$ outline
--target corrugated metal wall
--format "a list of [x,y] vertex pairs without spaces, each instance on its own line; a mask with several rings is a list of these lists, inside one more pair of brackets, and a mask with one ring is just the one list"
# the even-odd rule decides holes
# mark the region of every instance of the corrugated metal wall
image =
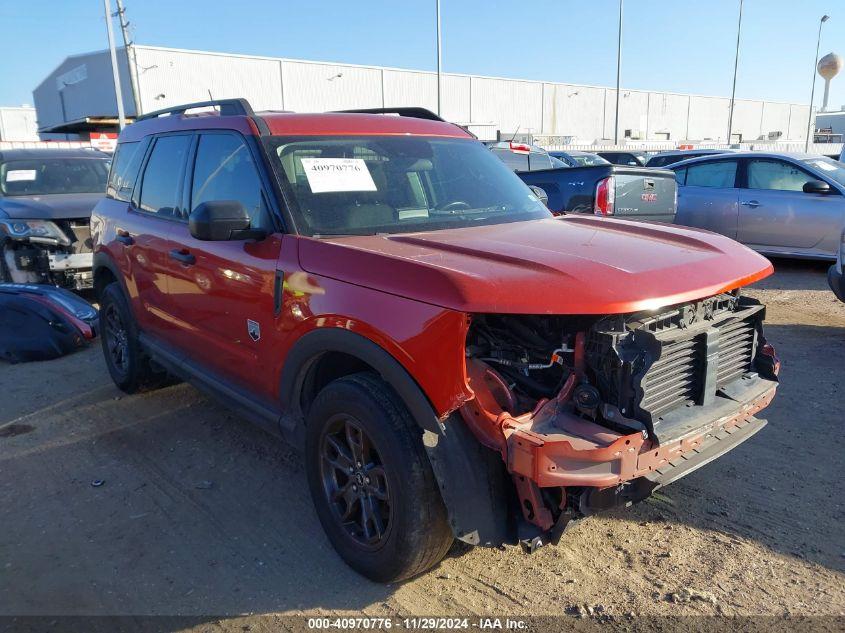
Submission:
[[[239,96],[247,97],[256,109],[283,109],[295,111],[322,111],[363,107],[420,105],[436,111],[436,75],[432,72],[235,55],[140,46],[136,48],[143,109],[147,111],[193,101]],[[463,124],[492,126],[504,133],[523,132],[572,137],[581,142],[613,138],[616,94],[613,88],[452,74],[443,74],[442,111],[445,118]],[[729,105],[728,98],[684,95],[623,89],[620,108],[620,137],[626,129],[644,139],[702,139],[725,140]],[[69,58],[35,90],[36,104],[41,128],[85,114],[116,115],[108,55],[103,52]],[[733,131],[747,141],[774,132],[782,132],[782,138],[804,138],[808,111],[807,106],[744,100],[736,102]],[[57,93],[57,77],[73,73],[81,64],[86,67],[87,78],[63,88],[64,116]],[[123,81],[127,113],[132,113],[128,76]],[[121,48],[119,58],[126,59]]]
[[[33,93],[34,104],[37,110],[38,128],[42,129],[85,118],[87,116],[117,116],[117,103],[113,83],[113,77],[108,51],[101,51],[68,57],[36,87]],[[118,55],[119,69],[123,91],[124,110],[128,116],[134,116],[134,106],[131,94],[126,56],[121,48]]]
[[[280,61],[271,59],[233,57],[228,55],[191,52],[181,52],[177,55],[165,50],[136,47],[136,53],[142,110],[147,112],[175,105],[203,100],[239,97],[246,97],[256,109],[279,109],[282,104],[282,89]],[[124,91],[129,91],[129,85],[124,83]]]

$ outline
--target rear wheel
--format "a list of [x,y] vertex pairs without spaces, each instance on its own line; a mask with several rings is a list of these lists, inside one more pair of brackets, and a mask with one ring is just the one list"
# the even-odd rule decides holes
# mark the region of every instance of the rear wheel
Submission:
[[329,539],[342,558],[359,573],[378,582],[391,582],[405,579],[423,572],[439,562],[454,541],[446,511],[422,444],[420,431],[402,402],[389,385],[374,374],[360,373],[333,381],[319,393],[309,412],[306,439],[306,466],[309,484],[318,516]]
[[113,282],[104,289],[100,296],[99,322],[101,343],[108,370],[115,384],[124,392],[131,393],[163,386],[168,380],[167,373],[154,369],[149,358],[144,354],[139,342],[138,329],[121,288],[117,282]]

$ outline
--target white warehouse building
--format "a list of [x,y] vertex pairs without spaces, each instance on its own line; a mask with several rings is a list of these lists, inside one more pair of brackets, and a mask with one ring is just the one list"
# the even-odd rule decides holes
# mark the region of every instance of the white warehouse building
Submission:
[[17,107],[0,107],[0,141],[19,142],[29,142],[38,141],[39,138],[36,121],[36,109],[27,105]]
[[[213,98],[246,97],[256,110],[324,111],[357,108],[419,106],[437,111],[437,77],[436,72],[207,52],[137,45],[129,49],[134,52],[139,101],[142,112]],[[467,126],[484,139],[516,132],[565,138],[583,144],[613,139],[616,96],[615,88],[448,73],[442,75],[442,117]],[[115,130],[117,112],[109,53],[101,51],[67,57],[33,92],[40,132],[80,133]],[[661,141],[726,141],[730,98],[623,89],[620,101],[620,138]],[[807,133],[808,105],[752,100],[736,100],[732,141],[762,139],[803,139]],[[125,112],[130,117],[135,115],[126,52],[118,48]]]

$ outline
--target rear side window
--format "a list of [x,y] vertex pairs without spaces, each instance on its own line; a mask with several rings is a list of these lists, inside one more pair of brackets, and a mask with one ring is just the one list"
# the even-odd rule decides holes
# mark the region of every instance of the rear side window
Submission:
[[803,191],[803,185],[811,179],[808,174],[796,166],[782,161],[770,160],[750,159],[747,164],[747,173],[748,189],[754,189],[792,191]]
[[248,147],[240,137],[230,134],[205,134],[200,137],[194,169],[191,204],[192,210],[203,202],[218,201],[238,201],[244,206],[252,221],[252,227],[273,230],[263,199],[261,181]]
[[653,158],[648,161],[648,167],[661,167],[678,162],[687,158],[691,158],[694,156],[685,156],[687,157],[672,155],[667,156],[658,156]]
[[528,171],[529,167],[528,160],[528,154],[521,153],[519,154],[513,152],[509,149],[504,149],[494,148],[492,151],[497,157],[501,159],[508,168],[514,171]]
[[686,176],[687,172],[686,168],[682,168],[684,169],[679,169],[675,171],[675,177],[677,184],[682,185],[686,185]]
[[551,169],[553,166],[551,162],[549,154],[538,152],[531,152],[529,156],[529,169],[533,171],[534,170]]
[[135,184],[142,159],[149,142],[147,138],[141,142],[128,142],[118,144],[114,156],[107,189],[107,196],[113,198],[124,201],[129,201]]
[[181,176],[191,139],[189,135],[162,136],[156,140],[144,172],[141,188],[139,207],[144,211],[172,217],[178,213]]
[[716,161],[703,163],[695,165],[691,165],[686,168],[686,175],[685,186],[693,186],[717,188],[731,188],[735,187],[735,183],[737,167],[737,161],[733,160],[726,160],[724,161]]

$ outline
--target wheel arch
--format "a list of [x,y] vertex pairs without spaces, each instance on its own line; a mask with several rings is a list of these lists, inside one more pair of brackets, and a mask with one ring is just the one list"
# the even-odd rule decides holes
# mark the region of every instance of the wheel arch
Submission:
[[395,390],[408,408],[416,423],[424,430],[441,435],[443,427],[437,418],[434,407],[422,388],[396,358],[381,346],[361,334],[338,328],[321,328],[304,334],[287,354],[282,371],[279,392],[282,409],[297,418],[304,419],[307,414],[308,407],[318,391],[330,381],[348,374],[369,370],[375,371]]
[[93,261],[93,272],[95,296],[99,299],[103,291],[108,284],[116,281],[119,283],[124,294],[128,302],[129,296],[123,277],[117,265],[107,253],[101,251],[94,254]]
[[[283,410],[289,413],[303,430],[307,407],[303,408],[303,397],[313,397],[325,383],[350,373],[370,370],[379,374],[396,392],[421,430],[422,441],[449,516],[449,523],[456,537],[469,544],[494,546],[515,542],[515,532],[508,503],[510,492],[505,467],[499,456],[480,444],[465,425],[460,415],[453,413],[446,418],[445,424],[437,417],[434,407],[422,388],[400,362],[384,348],[361,334],[338,328],[322,328],[303,335],[286,356],[280,383],[280,397]],[[330,363],[341,361],[341,371],[320,375],[321,363]]]

